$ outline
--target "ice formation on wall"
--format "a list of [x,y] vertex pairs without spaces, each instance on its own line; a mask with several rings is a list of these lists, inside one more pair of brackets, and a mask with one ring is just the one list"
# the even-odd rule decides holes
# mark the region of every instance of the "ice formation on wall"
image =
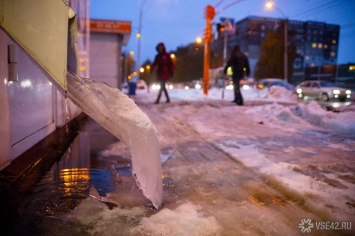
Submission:
[[150,119],[146,116],[130,98],[119,90],[106,84],[89,80],[82,80],[68,73],[67,80],[68,94],[70,99],[86,113],[102,126],[126,144],[130,149],[132,158],[133,172],[138,180],[138,186],[142,189],[143,193],[153,204],[157,209],[162,204],[162,172],[160,154],[160,149],[158,140]]

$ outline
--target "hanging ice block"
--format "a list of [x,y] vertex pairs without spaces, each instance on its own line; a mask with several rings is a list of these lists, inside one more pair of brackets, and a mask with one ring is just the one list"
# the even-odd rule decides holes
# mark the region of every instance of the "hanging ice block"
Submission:
[[68,97],[87,114],[106,129],[130,147],[132,159],[133,171],[138,180],[138,183],[144,194],[153,204],[158,209],[162,203],[162,173],[159,143],[150,119],[146,116],[130,98],[119,90],[106,84],[89,80],[81,80],[69,74],[67,77]]

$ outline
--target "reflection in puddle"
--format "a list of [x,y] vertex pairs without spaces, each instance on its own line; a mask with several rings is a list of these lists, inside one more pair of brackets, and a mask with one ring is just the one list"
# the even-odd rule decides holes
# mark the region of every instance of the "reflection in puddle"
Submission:
[[21,203],[20,211],[24,213],[27,212],[36,212],[40,216],[44,217],[45,216],[60,214],[64,214],[75,208],[81,201],[89,196],[91,186],[95,187],[100,195],[101,196],[105,196],[114,190],[114,184],[112,180],[112,175],[109,171],[100,169],[78,168],[69,168],[58,171],[51,169],[42,179],[39,183],[34,186],[31,190],[28,197]]
[[174,184],[170,178],[171,177],[168,177],[163,175],[162,177],[163,179],[162,183],[163,181],[163,187],[167,187],[171,188],[169,187],[174,187]]
[[130,162],[128,163],[122,163],[115,165],[115,168],[118,172],[120,176],[132,176],[132,166]]

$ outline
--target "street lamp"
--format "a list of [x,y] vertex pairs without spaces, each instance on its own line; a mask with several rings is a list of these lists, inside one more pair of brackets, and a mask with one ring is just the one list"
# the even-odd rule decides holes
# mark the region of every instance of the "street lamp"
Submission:
[[268,10],[276,9],[277,10],[280,12],[284,20],[284,80],[287,81],[288,77],[288,60],[287,43],[288,40],[287,35],[287,27],[288,29],[287,19],[283,12],[278,8],[276,7],[272,1],[268,1],[267,3],[266,1],[265,8]]
[[[144,4],[145,4],[147,0],[143,0],[142,4],[141,5],[139,17],[139,22],[138,33],[136,35],[137,40],[138,38],[138,42],[137,59],[137,66],[135,67],[140,68],[140,62],[141,46],[141,37],[142,21],[143,10]],[[140,77],[138,73],[137,83]]]
[[197,45],[198,44],[201,44],[202,42],[202,38],[200,37],[199,36],[196,40]]

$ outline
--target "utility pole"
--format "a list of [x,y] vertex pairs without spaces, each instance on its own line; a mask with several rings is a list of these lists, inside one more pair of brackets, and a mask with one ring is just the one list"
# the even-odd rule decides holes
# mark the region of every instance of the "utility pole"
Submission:
[[203,84],[204,94],[206,95],[208,94],[209,84],[209,79],[210,59],[210,43],[212,35],[212,20],[216,14],[215,11],[214,7],[210,5],[208,5],[205,9],[206,26],[205,31],[205,38],[204,42],[205,42],[204,48],[205,46],[204,53],[204,63]]

